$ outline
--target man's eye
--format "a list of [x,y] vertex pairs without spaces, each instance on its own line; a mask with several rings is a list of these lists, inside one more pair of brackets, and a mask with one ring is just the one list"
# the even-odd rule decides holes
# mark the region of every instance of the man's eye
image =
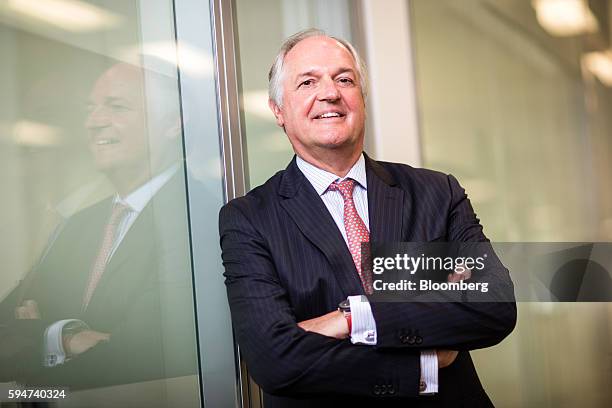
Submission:
[[351,85],[355,82],[350,78],[344,77],[340,78],[339,77],[338,82],[339,82],[343,85]]
[[113,111],[118,112],[124,112],[130,110],[130,108],[124,105],[118,104],[111,104],[110,107]]
[[314,83],[315,82],[311,79],[307,79],[309,80],[306,80],[301,83],[300,83],[299,87],[309,87],[313,85]]

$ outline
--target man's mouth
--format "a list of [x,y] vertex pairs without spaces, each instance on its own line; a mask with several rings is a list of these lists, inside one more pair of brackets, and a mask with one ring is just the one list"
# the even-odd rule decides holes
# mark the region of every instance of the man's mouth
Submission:
[[109,145],[116,144],[120,142],[120,140],[115,138],[102,138],[94,140],[94,144],[98,146]]
[[336,118],[340,118],[345,116],[345,114],[335,111],[331,111],[333,112],[326,112],[321,114],[314,117],[314,119],[323,119]]

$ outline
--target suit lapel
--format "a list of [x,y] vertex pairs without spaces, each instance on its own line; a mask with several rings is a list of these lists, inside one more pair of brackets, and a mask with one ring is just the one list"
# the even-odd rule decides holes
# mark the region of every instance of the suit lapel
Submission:
[[[159,253],[158,242],[161,233],[158,229],[161,218],[173,213],[169,205],[182,193],[182,182],[181,173],[177,173],[154,195],[136,218],[109,261],[99,283],[95,290],[87,310],[93,310],[100,299],[104,299],[106,291],[115,289],[117,281],[116,276],[120,275],[121,287],[134,290],[136,285],[140,285],[147,279],[147,275],[152,278],[157,274],[157,270],[152,270],[150,265],[156,265],[152,260],[158,261],[163,255]],[[110,283],[114,283],[111,288]]]
[[287,168],[280,183],[279,194],[283,197],[281,204],[306,238],[318,248],[325,256],[331,265],[336,278],[343,292],[347,295],[362,294],[363,290],[348,248],[337,226],[322,200],[312,186],[298,168],[294,158]]
[[382,165],[365,155],[366,165],[366,171],[368,194],[368,204],[370,231],[370,241],[378,244],[388,242],[398,242],[404,240],[402,232],[404,223],[403,214],[410,211],[404,208],[404,190],[398,187],[394,178]]

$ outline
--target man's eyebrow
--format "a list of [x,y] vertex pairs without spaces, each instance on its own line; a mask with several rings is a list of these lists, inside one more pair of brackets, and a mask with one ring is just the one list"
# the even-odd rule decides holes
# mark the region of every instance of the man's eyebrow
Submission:
[[129,102],[126,98],[120,97],[111,96],[107,96],[104,100],[109,103],[118,102],[128,103]]
[[[354,69],[350,67],[342,67],[338,69],[337,69],[332,76],[336,76],[345,73],[349,72],[353,74],[353,75],[357,75]],[[305,72],[298,74],[297,79],[308,76],[315,76],[320,72],[317,70],[310,70]]]
[[352,68],[348,67],[343,67],[338,69],[334,76],[336,76],[348,72],[353,74],[356,75],[356,71]]
[[317,72],[316,70],[311,70],[309,71],[308,71],[298,74],[297,79],[308,76],[314,76],[318,73]]
[[[108,97],[104,97],[104,102],[107,103],[113,103],[117,102],[126,103],[130,103],[128,102],[130,101],[125,98],[116,96],[106,96]],[[90,97],[86,100],[86,104],[89,105],[95,105],[96,103],[94,99]]]

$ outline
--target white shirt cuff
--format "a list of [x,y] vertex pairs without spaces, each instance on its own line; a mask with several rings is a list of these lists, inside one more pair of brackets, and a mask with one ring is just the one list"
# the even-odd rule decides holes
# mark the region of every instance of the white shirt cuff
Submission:
[[47,367],[51,367],[62,364],[66,361],[66,354],[63,346],[62,329],[69,323],[82,321],[75,319],[67,319],[65,320],[61,320],[54,323],[47,327],[44,336],[44,358],[43,365]]
[[423,391],[420,391],[419,395],[425,395],[438,393],[438,358],[435,350],[423,350],[420,355],[421,373],[421,381],[425,383],[426,387]]
[[356,296],[349,296],[348,299],[350,305],[352,329],[351,332],[351,342],[354,344],[377,345],[377,338],[376,325],[369,302],[365,296],[358,295]]

